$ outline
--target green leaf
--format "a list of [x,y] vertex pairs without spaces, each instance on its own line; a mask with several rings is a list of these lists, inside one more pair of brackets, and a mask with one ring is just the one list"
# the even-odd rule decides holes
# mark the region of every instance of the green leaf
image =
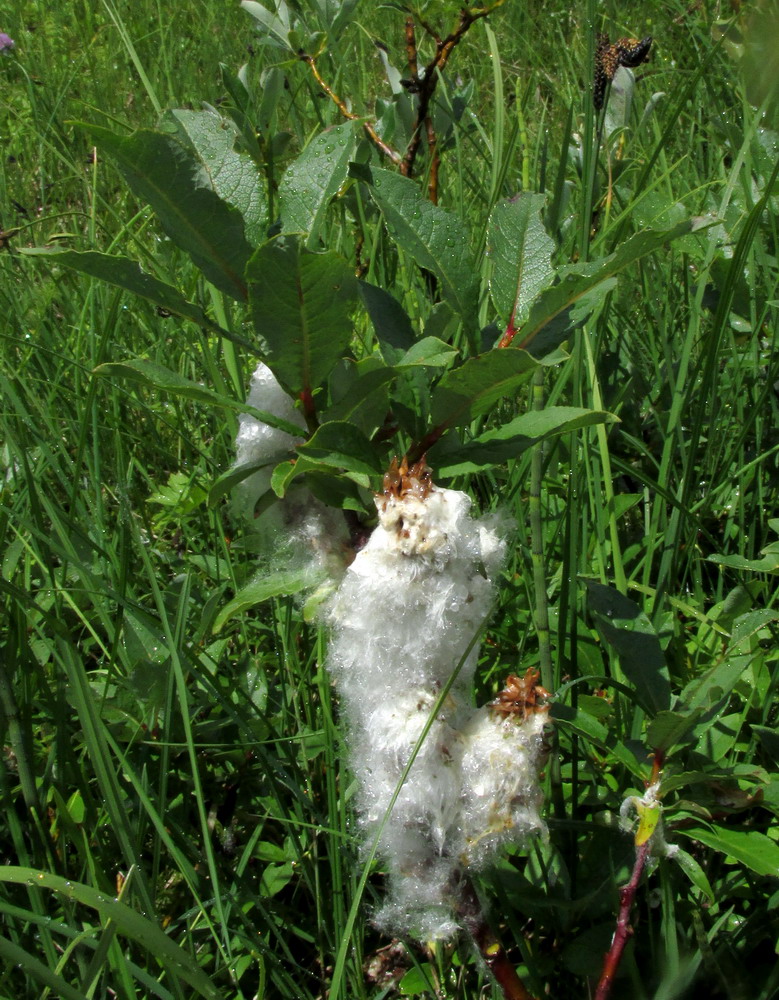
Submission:
[[86,995],[81,991],[74,988],[61,976],[42,962],[37,957],[6,938],[0,935],[0,955],[5,961],[7,967],[16,967],[23,970],[40,984],[50,990],[54,991],[54,996],[59,997],[63,1000],[87,1000]]
[[327,130],[311,141],[299,156],[288,167],[281,181],[279,190],[282,233],[300,233],[308,236],[307,246],[311,248],[316,246],[328,206],[346,180],[349,162],[353,157],[356,144],[355,122],[351,121]]
[[[375,394],[402,372],[430,368],[446,367],[457,355],[457,351],[436,338],[428,337],[419,341],[400,357],[396,365],[386,366],[377,354],[373,354],[356,363],[350,363],[349,378],[346,389],[334,394],[334,401],[325,414],[326,421],[345,420],[368,399],[376,399],[377,405],[382,405]],[[380,418],[386,410],[386,404],[380,412]]]
[[739,737],[744,721],[742,712],[718,714],[713,718],[705,720],[703,724],[695,729],[699,739],[695,748],[698,754],[713,762],[721,762],[725,761]]
[[757,609],[738,617],[733,623],[731,638],[728,648],[728,652],[748,652],[755,639],[756,639],[762,631],[767,639],[771,636],[770,626],[779,620],[779,613],[772,609]]
[[176,395],[255,417],[270,426],[292,434],[298,439],[301,435],[301,428],[271,413],[251,407],[245,403],[222,395],[200,384],[192,381],[155,362],[143,359],[137,359],[126,362],[110,362],[100,365],[94,369],[94,374],[104,377],[115,377],[126,378],[144,385]]
[[642,779],[646,777],[648,770],[647,765],[642,766],[631,751],[621,742],[613,740],[605,726],[592,716],[580,709],[575,709],[561,702],[554,702],[550,709],[550,717],[557,723],[584,737],[596,746],[608,752],[632,774]]
[[397,376],[395,368],[384,365],[378,355],[373,354],[357,363],[350,363],[348,386],[342,395],[338,394],[324,416],[327,421],[344,420],[351,416],[355,410]]
[[286,4],[278,4],[278,16],[272,13],[260,3],[255,0],[241,0],[241,7],[247,11],[258,23],[257,28],[262,40],[286,50],[290,50],[289,32],[290,26]]
[[320,26],[327,31],[330,36],[336,36],[352,20],[354,11],[360,0],[313,0],[318,9]]
[[364,475],[377,475],[382,469],[381,459],[376,450],[368,439],[355,425],[344,421],[333,421],[321,425],[310,439],[305,444],[297,446],[297,451],[307,458],[320,464],[332,466]]
[[358,473],[343,475],[331,468],[320,466],[305,474],[305,484],[313,496],[327,506],[339,509],[353,510],[363,514],[367,514],[366,505],[361,497],[357,481],[361,479],[364,486],[367,478]]
[[371,193],[382,212],[391,236],[420,266],[433,272],[440,279],[443,295],[467,323],[473,319],[477,305],[475,276],[468,234],[460,218],[434,205],[425,198],[415,182],[398,174],[374,167],[371,171],[372,183]]
[[527,349],[536,357],[544,356],[565,340],[572,325],[581,320],[583,316],[571,317],[570,311],[599,285],[617,275],[620,271],[670,242],[714,224],[715,220],[707,217],[690,219],[667,230],[650,230],[639,233],[629,239],[607,258],[582,265],[573,266],[563,273],[561,281],[540,294],[531,307],[527,322],[513,342],[513,346]]
[[270,461],[255,462],[231,467],[214,481],[208,491],[207,504],[212,509],[225,496],[229,494],[235,487],[261,469],[266,467],[270,464],[275,464],[279,459],[279,455],[274,455]]
[[668,770],[664,771],[661,785],[662,795],[681,788],[698,785],[708,785],[732,781],[736,773],[734,768],[712,768],[707,770],[685,771],[674,773]]
[[436,979],[432,967],[428,962],[411,969],[404,974],[398,985],[401,996],[419,996],[423,994],[429,995],[436,992],[435,983]]
[[159,926],[124,903],[89,886],[57,876],[28,868],[7,866],[0,868],[0,882],[32,885],[57,892],[70,899],[96,910],[103,922],[112,921],[120,934],[130,938],[145,947],[172,975],[185,981],[201,996],[211,1000],[219,1000],[220,994],[209,978],[203,972],[189,953],[178,946]]
[[248,153],[241,153],[235,148],[239,133],[233,122],[212,109],[199,111],[177,109],[169,112],[163,122],[163,128],[168,122],[177,129],[179,139],[189,146],[209,180],[211,188],[223,201],[239,210],[243,218],[247,240],[255,247],[264,241],[267,224],[267,207],[262,181],[257,164]]
[[779,733],[775,728],[759,725],[752,725],[751,728],[753,734],[757,736],[763,749],[770,757],[774,766],[779,768]]
[[697,723],[701,714],[701,709],[693,712],[660,711],[650,723],[647,732],[647,741],[653,750],[667,752],[681,743],[694,742],[695,738],[692,731]]
[[779,876],[779,845],[764,834],[755,830],[739,830],[728,827],[716,826],[693,825],[680,827],[678,832],[734,859],[759,875],[775,877]]
[[497,312],[505,326],[511,319],[517,325],[524,322],[531,303],[542,290],[551,283],[554,273],[551,263],[554,243],[545,230],[541,217],[545,199],[543,195],[522,193],[512,198],[498,203],[490,216],[487,234],[487,247],[492,266],[490,281],[490,293]]
[[707,557],[709,561],[724,567],[744,571],[764,573],[774,573],[779,572],[779,543],[775,543],[763,550],[762,559],[748,559],[739,555],[712,555]]
[[207,498],[207,493],[190,474],[182,471],[178,471],[170,474],[165,484],[159,486],[148,498],[147,502],[151,504],[158,504],[164,507],[175,508],[179,516],[184,516],[190,513],[202,504]]
[[514,392],[529,380],[539,363],[525,352],[495,349],[479,356],[471,358],[459,367],[444,374],[434,389],[432,399],[432,420],[436,427],[452,427],[468,422],[489,409],[499,399]]
[[267,898],[275,896],[284,889],[294,876],[294,866],[292,862],[286,862],[282,864],[269,864],[263,871],[260,881],[260,895]]
[[92,137],[98,147],[107,152],[116,160],[125,179],[135,195],[150,205],[170,239],[188,254],[207,279],[223,292],[239,300],[245,300],[247,295],[244,272],[252,250],[244,233],[244,222],[239,210],[227,204],[212,189],[210,180],[191,151],[172,137],[152,130],[142,129],[123,137],[96,125],[76,123]]
[[368,313],[385,360],[390,364],[396,360],[395,353],[409,350],[414,344],[415,336],[411,321],[404,309],[390,293],[383,289],[360,280],[358,284],[360,297]]
[[729,655],[699,677],[690,682],[682,692],[681,702],[691,709],[700,708],[705,711],[729,696],[736,684],[753,660],[752,654]]
[[[614,132],[629,127],[632,103],[635,86],[635,75],[628,67],[618,66],[613,78],[604,115],[604,130],[607,137],[612,138]],[[616,141],[616,136],[612,141]]]
[[[261,129],[257,122],[254,108],[251,105],[250,95],[245,83],[245,68],[237,74],[224,63],[219,63],[222,84],[231,99],[225,102],[223,106],[235,125],[243,142],[243,149],[260,163],[262,155],[261,144]],[[262,201],[265,205],[265,193],[263,189]]]
[[427,335],[411,346],[395,365],[396,369],[408,368],[417,366],[428,367],[447,367],[457,356],[458,350],[436,337]]
[[588,594],[588,609],[602,638],[614,648],[619,655],[621,668],[634,687],[641,704],[653,715],[670,707],[671,693],[670,678],[658,637],[647,615],[631,600],[612,588],[593,581],[585,581]]
[[618,420],[613,414],[574,407],[549,407],[544,410],[528,412],[495,429],[485,433],[452,451],[431,449],[430,460],[440,477],[452,477],[457,475],[468,474],[504,464],[510,459],[516,458],[535,443],[588,426]]
[[299,457],[280,462],[274,467],[271,477],[271,491],[278,498],[284,497],[293,481],[308,472],[320,468],[319,464],[304,457]]
[[321,580],[307,567],[302,569],[280,571],[275,573],[261,571],[224,606],[214,621],[213,632],[218,632],[228,620],[273,597],[294,595],[310,587],[316,586]]
[[692,884],[696,888],[712,903],[715,898],[711,885],[704,871],[695,859],[690,854],[678,847],[667,856],[681,868]]
[[264,360],[291,395],[297,396],[302,392],[312,393],[328,376],[333,366],[346,352],[352,338],[350,315],[356,295],[356,281],[348,262],[333,252],[315,254],[302,250],[296,241],[268,243],[255,253],[250,262],[248,272],[250,303],[255,329],[268,345],[268,353]]
[[199,306],[186,300],[176,288],[153,276],[142,271],[138,263],[128,258],[114,256],[94,251],[77,252],[73,250],[57,248],[30,248],[19,250],[24,256],[47,258],[54,264],[64,266],[86,275],[100,279],[146,299],[155,305],[173,314],[192,321],[252,349],[250,345],[241,338],[236,338],[209,319]]

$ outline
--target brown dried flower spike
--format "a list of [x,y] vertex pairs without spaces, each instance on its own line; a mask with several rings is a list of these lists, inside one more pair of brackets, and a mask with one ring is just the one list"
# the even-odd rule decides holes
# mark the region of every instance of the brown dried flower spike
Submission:
[[507,679],[505,687],[489,705],[494,712],[506,715],[517,715],[521,713],[523,719],[527,719],[530,715],[540,712],[547,712],[549,707],[546,701],[550,696],[548,691],[538,684],[539,671],[533,668],[529,668],[522,679],[515,675],[510,675]]
[[413,463],[410,470],[405,456],[399,467],[397,458],[393,458],[391,465],[384,476],[383,485],[383,496],[388,499],[392,497],[402,499],[411,496],[423,500],[428,497],[433,487],[431,472],[426,463],[424,455],[418,462]]

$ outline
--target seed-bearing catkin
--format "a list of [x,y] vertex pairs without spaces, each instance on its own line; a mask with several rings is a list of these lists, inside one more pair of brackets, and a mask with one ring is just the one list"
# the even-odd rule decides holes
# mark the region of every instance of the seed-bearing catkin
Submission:
[[304,487],[294,482],[282,500],[275,502],[258,518],[254,518],[255,508],[262,497],[270,491],[273,467],[291,454],[295,445],[304,442],[305,420],[266,364],[260,362],[252,375],[247,404],[300,427],[300,438],[271,426],[249,414],[240,414],[237,437],[235,469],[251,465],[263,466],[244,479],[234,491],[236,514],[252,521],[275,565],[305,565],[311,570],[312,580],[320,578],[323,568],[334,580],[339,578],[343,568],[343,551],[348,543],[348,534],[340,513],[322,504]]
[[281,460],[294,446],[304,440],[305,422],[300,412],[294,408],[293,401],[280,385],[267,365],[260,361],[252,376],[247,404],[255,408],[269,413],[301,428],[301,436],[296,439],[292,435],[266,424],[250,414],[240,414],[239,427],[236,439],[236,467],[267,463],[264,468],[259,469],[241,483],[237,491],[237,504],[241,513],[250,515],[257,501],[270,487],[273,464]]
[[375,838],[398,783],[440,693],[459,664],[459,672],[437,712],[379,838],[379,851],[390,878],[388,900],[375,918],[378,925],[426,940],[450,937],[457,928],[457,887],[462,871],[487,864],[501,845],[521,843],[531,834],[543,831],[537,775],[544,713],[532,713],[526,718],[472,707],[471,687],[479,649],[467,651],[493,604],[495,580],[506,554],[505,526],[496,518],[473,519],[466,494],[433,486],[422,462],[410,470],[393,468],[385,479],[385,492],[376,499],[379,524],[347,570],[327,612],[332,629],[328,666],[335,680],[347,726],[350,763],[359,784],[358,811],[367,844]]
[[[324,571],[335,591],[323,614],[332,631],[327,663],[338,689],[351,766],[358,782],[357,807],[365,844],[371,844],[381,829],[378,847],[388,875],[388,896],[374,920],[380,927],[426,940],[445,939],[458,930],[463,875],[490,863],[501,846],[523,844],[532,834],[545,833],[537,775],[546,713],[525,709],[534,682],[513,677],[494,704],[474,710],[471,689],[479,650],[474,642],[494,602],[495,581],[505,558],[508,525],[498,517],[472,518],[467,494],[435,487],[423,461],[411,467],[392,465],[376,503],[379,523],[344,573],[345,530],[337,512],[324,507],[302,485],[254,522],[274,551],[273,564],[303,563],[312,569],[312,586]],[[238,433],[236,466],[268,463],[240,486],[239,509],[251,516],[260,497],[270,488],[271,471],[300,441],[245,414]],[[254,374],[248,404],[304,428],[304,421],[267,366],[260,364]],[[417,753],[388,818],[387,811],[401,777],[416,749]],[[417,749],[434,708],[435,718]],[[456,670],[456,675],[436,710],[436,705]]]

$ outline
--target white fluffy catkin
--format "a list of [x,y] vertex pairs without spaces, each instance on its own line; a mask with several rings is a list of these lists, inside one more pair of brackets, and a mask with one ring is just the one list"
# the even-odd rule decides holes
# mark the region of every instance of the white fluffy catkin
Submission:
[[[422,743],[380,837],[379,849],[389,875],[389,898],[375,918],[379,926],[426,940],[448,938],[458,929],[457,896],[461,872],[487,865],[502,845],[521,844],[533,833],[543,832],[537,774],[545,714],[503,715],[489,706],[474,711],[470,694],[479,648],[465,654],[489,612],[494,596],[494,582],[505,557],[505,535],[497,518],[472,519],[467,495],[433,486],[423,462],[411,468],[392,469],[376,502],[380,522],[347,570],[327,610],[332,636],[327,664],[337,684],[347,729],[351,766],[359,782],[358,812],[366,843],[372,843],[439,696],[456,669],[461,666]],[[258,519],[257,526],[274,546],[282,545],[283,559],[321,566],[337,581],[344,567],[340,559],[331,557],[346,541],[342,521],[300,486]],[[270,485],[272,468],[302,440],[243,414],[236,442],[236,466],[268,462],[239,487],[238,508],[249,517]],[[267,366],[261,363],[254,373],[247,403],[304,428],[304,420]]]
[[[302,432],[300,438],[272,427],[249,414],[240,414],[236,443],[236,459],[234,467],[267,463],[240,483],[235,491],[235,513],[253,521],[266,549],[273,552],[273,563],[278,568],[279,562],[287,568],[301,564],[311,571],[312,582],[324,572],[337,579],[343,567],[342,552],[348,545],[346,528],[341,513],[323,505],[299,482],[294,482],[282,500],[275,501],[259,518],[253,519],[256,504],[270,489],[273,468],[293,451],[294,447],[305,440]],[[305,431],[305,420],[266,364],[260,362],[252,375],[247,404],[283,419]]]
[[[469,498],[463,493],[434,487],[422,463],[388,474],[387,489],[376,501],[380,522],[347,571],[328,611],[332,630],[328,667],[335,679],[348,729],[349,760],[359,783],[358,810],[367,843],[374,839],[399,781],[439,695],[486,618],[494,598],[494,580],[505,556],[505,542],[494,519],[472,519]],[[502,717],[488,708],[473,710],[470,691],[479,649],[475,647],[468,653],[421,746],[379,839],[379,851],[389,874],[389,900],[375,918],[378,925],[425,940],[450,937],[458,927],[456,911],[457,882],[464,869],[485,865],[502,844],[523,842],[529,834],[543,830],[537,774],[544,715]]]
[[[241,483],[237,491],[237,504],[242,515],[251,515],[258,500],[269,489],[273,464],[281,460],[298,443],[304,440],[303,436],[296,439],[290,434],[269,426],[250,414],[240,414],[239,427],[236,439],[236,467],[267,462],[266,467],[255,472]],[[265,411],[298,426],[305,432],[305,422],[301,413],[295,409],[291,397],[284,391],[267,365],[260,362],[252,376],[247,404],[257,409]]]

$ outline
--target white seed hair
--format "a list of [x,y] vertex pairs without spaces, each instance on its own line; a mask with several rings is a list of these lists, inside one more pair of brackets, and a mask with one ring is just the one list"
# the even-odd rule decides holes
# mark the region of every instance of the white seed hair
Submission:
[[[378,849],[388,871],[389,898],[374,918],[379,927],[428,939],[448,939],[459,926],[453,903],[462,869],[487,865],[501,845],[522,843],[532,833],[543,832],[537,776],[543,715],[531,715],[527,721],[498,718],[489,708],[474,710],[470,692],[479,649],[465,653],[485,621],[494,600],[495,578],[505,558],[506,532],[497,519],[470,517],[471,500],[463,493],[430,486],[397,494],[390,491],[376,500],[380,522],[347,571],[327,612],[332,630],[328,666],[335,680],[347,722],[350,763],[358,782],[357,806],[365,841],[369,844],[379,835]],[[385,815],[396,788],[443,689],[459,665],[459,672],[439,707],[386,822]]]
[[[270,463],[265,467],[255,472],[241,483],[236,491],[236,501],[239,512],[250,517],[258,500],[270,488],[272,464],[278,461],[296,445],[304,440],[303,436],[296,438],[286,432],[270,426],[249,414],[241,414],[235,443],[236,453],[235,467],[264,462]],[[295,409],[292,399],[283,389],[267,365],[260,361],[252,376],[247,403],[251,407],[267,412],[305,430],[305,422],[300,411]]]

